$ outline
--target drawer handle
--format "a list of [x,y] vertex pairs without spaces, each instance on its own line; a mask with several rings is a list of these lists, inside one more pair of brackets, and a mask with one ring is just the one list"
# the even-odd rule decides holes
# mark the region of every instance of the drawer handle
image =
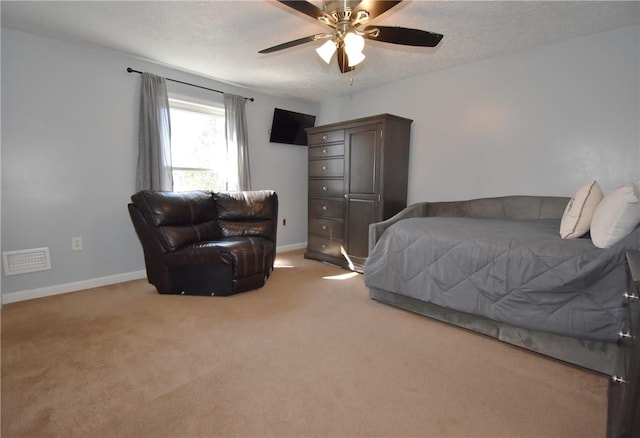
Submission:
[[327,191],[328,189],[328,187],[327,186],[323,186],[322,189],[323,191]]
[[327,226],[326,225],[322,225],[321,229],[325,231],[327,230]]
[[327,166],[322,166],[322,170],[325,171],[327,170]]
[[617,383],[622,383],[626,384],[627,382],[624,378],[614,375],[611,377],[612,382]]
[[328,209],[327,205],[323,205],[322,208],[323,211],[329,210]]
[[619,331],[618,334],[619,339],[630,339],[633,337],[628,331],[626,332]]
[[323,154],[327,154],[328,153],[327,149],[323,149],[322,152]]
[[326,244],[322,244],[322,248],[325,249],[326,249],[328,245]]
[[640,297],[636,295],[630,294],[627,292],[626,291],[623,295],[623,297],[629,300],[636,300],[640,299]]
[[328,138],[328,136],[327,135],[323,135],[322,138],[322,139],[326,141]]

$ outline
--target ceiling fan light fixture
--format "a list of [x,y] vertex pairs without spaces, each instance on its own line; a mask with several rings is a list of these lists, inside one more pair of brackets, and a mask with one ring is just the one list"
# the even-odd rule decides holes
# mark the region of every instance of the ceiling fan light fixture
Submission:
[[360,35],[353,32],[348,32],[344,37],[345,50],[349,53],[353,52],[354,53],[361,52],[364,48],[365,43],[364,38]]
[[362,52],[356,52],[355,54],[351,54],[351,55],[347,53],[348,65],[349,67],[353,67],[357,65],[363,61],[366,57]]
[[334,53],[337,54],[339,68],[341,73],[350,72],[367,57],[363,54],[365,38],[384,43],[418,47],[436,47],[443,38],[442,34],[416,29],[394,26],[368,26],[364,25],[402,2],[403,0],[392,1],[382,0],[322,0],[322,8],[318,7],[313,3],[320,3],[320,0],[314,2],[307,0],[276,0],[281,4],[307,16],[330,28],[329,33],[320,33],[279,44],[259,51],[259,53],[266,54],[304,44],[309,42],[329,39],[315,50],[325,63],[330,64]]
[[345,35],[344,40],[345,51],[348,58],[348,66],[352,67],[362,62],[366,57],[362,52],[364,45],[364,38],[360,35],[353,32],[349,32]]
[[337,48],[335,42],[333,40],[329,40],[315,50],[325,63],[329,64],[333,55],[336,51]]

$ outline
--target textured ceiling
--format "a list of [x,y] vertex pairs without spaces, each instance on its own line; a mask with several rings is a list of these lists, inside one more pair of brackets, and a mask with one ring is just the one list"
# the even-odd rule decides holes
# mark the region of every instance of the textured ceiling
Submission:
[[[367,58],[353,73],[341,74],[334,59],[330,65],[325,65],[313,50],[322,42],[314,42],[267,55],[257,54],[259,50],[287,41],[323,32],[328,28],[310,18],[273,1],[141,1],[28,2],[1,1],[2,26],[53,38],[112,49],[189,72],[255,89],[262,92],[318,101],[330,96],[380,86],[429,72],[569,38],[640,24],[640,3],[636,1],[614,2],[507,1],[503,2],[477,1],[405,1],[376,19],[371,23],[422,29],[444,34],[444,39],[436,49],[407,47],[368,41],[364,52]],[[312,1],[316,6],[321,7],[321,1]]]

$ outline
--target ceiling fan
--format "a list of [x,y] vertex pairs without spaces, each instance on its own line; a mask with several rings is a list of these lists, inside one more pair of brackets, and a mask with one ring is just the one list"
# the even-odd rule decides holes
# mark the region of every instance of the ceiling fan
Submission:
[[270,53],[318,40],[327,40],[316,51],[326,63],[330,63],[333,53],[337,53],[338,64],[340,71],[344,73],[354,70],[356,65],[363,61],[365,56],[362,52],[365,39],[395,44],[413,46],[436,47],[444,35],[421,30],[391,26],[369,26],[367,23],[400,3],[402,0],[393,1],[379,0],[323,0],[323,10],[308,1],[292,0],[278,0],[278,2],[315,19],[331,28],[329,32],[312,35],[287,42],[259,51],[262,54]]

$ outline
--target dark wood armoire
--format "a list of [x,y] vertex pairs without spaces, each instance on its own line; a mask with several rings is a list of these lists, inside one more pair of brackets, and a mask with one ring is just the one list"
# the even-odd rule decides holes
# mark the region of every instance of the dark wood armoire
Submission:
[[361,271],[368,254],[368,224],[387,219],[406,207],[410,134],[412,120],[388,114],[374,116],[320,126],[307,129],[308,142],[308,242],[305,257],[324,261],[350,269]]

